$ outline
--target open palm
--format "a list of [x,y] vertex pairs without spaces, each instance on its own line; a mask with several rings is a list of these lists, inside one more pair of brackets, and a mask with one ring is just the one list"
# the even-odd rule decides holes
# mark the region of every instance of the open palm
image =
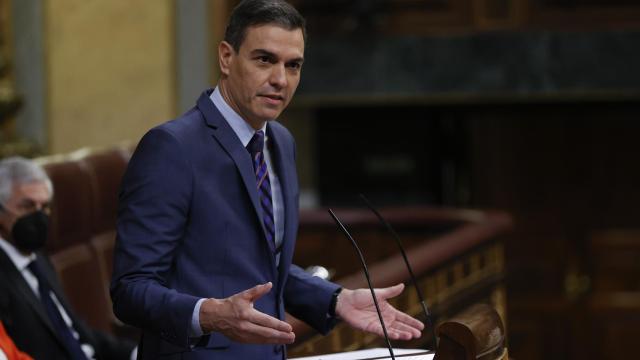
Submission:
[[[371,294],[370,289],[359,289],[355,290],[343,289],[339,297],[336,307],[336,314],[343,320],[354,328],[362,330],[376,334],[380,336],[384,336]],[[387,331],[390,338],[396,340],[407,340],[420,337],[424,326],[422,322],[396,309],[388,303],[388,299],[392,298],[400,294],[404,288],[404,284],[399,284],[391,287],[380,289],[374,289]]]

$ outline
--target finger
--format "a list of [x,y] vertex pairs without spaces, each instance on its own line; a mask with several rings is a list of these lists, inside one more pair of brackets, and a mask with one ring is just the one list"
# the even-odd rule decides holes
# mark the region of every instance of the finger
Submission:
[[413,338],[412,334],[409,332],[399,330],[395,329],[387,329],[388,334],[391,339],[396,340],[409,340]]
[[241,296],[248,301],[254,302],[267,293],[271,290],[272,286],[272,282],[268,282],[264,284],[257,285],[240,293]]
[[407,314],[397,310],[398,309],[394,309],[396,313],[395,315],[396,317],[396,321],[400,322],[407,325],[412,328],[417,329],[415,330],[420,331],[424,329],[424,324],[420,321],[419,320],[412,317]]
[[286,322],[280,320],[276,318],[256,310],[252,310],[248,319],[249,321],[254,324],[259,326],[273,329],[278,331],[285,332],[289,333],[293,331],[292,326]]
[[[412,333],[408,332],[397,329],[393,327],[386,326],[386,331],[389,338],[395,340],[408,340],[412,338]],[[386,336],[379,322],[372,327],[370,327],[366,330],[375,334],[380,337]]]
[[242,340],[253,343],[290,344],[295,341],[295,334],[292,332],[285,332],[251,323],[247,323],[242,329]]
[[[387,334],[391,339],[398,340],[408,340],[413,338],[413,334],[410,330],[409,326],[402,324],[397,324],[394,320],[393,322],[385,321],[385,327]],[[381,337],[385,336],[384,332],[380,323],[376,321],[370,324],[370,325],[366,330],[371,332]]]
[[389,287],[380,289],[375,289],[376,296],[380,299],[387,299],[392,298],[398,295],[402,292],[404,288],[404,284],[401,283],[394,286]]
[[418,338],[423,334],[419,330],[406,324],[399,322],[394,322],[391,327],[393,331],[397,331],[402,333],[403,335],[402,339],[408,340],[412,338]]
[[385,336],[382,328],[380,324],[378,323],[374,324],[371,324],[363,328],[363,330],[367,331],[381,337],[383,337]]

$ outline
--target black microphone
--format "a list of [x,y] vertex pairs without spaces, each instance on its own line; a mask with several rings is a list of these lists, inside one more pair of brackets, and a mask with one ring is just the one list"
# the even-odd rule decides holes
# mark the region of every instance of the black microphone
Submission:
[[437,341],[434,328],[433,327],[433,321],[419,286],[418,287],[417,281],[407,257],[406,253],[399,237],[395,230],[391,226],[381,215],[363,194],[359,194],[360,197],[373,213],[377,216],[379,220],[392,235],[401,253],[408,271],[410,275],[413,285],[416,290],[419,300],[426,318],[427,325],[431,330],[434,349],[437,349]]
[[343,234],[349,239],[356,250],[359,256],[365,275],[370,290],[383,332],[387,345],[391,358],[395,360],[393,349],[390,342],[385,324],[380,310],[372,283],[370,277],[367,266],[362,253],[360,249],[353,238],[331,209],[327,210],[331,216],[339,227]]

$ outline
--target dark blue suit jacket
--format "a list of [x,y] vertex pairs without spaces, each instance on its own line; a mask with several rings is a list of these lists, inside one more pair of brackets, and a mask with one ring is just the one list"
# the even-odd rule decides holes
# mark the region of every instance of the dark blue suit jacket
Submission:
[[309,276],[291,262],[295,245],[298,222],[298,186],[295,165],[295,145],[291,134],[277,122],[268,122],[267,133],[273,141],[272,155],[281,183],[285,213],[284,241],[280,262],[277,268],[271,243],[265,238],[252,162],[248,152],[209,98],[209,90],[202,94],[194,108],[179,118],[152,129],[141,140],[130,162],[122,183],[117,229],[118,233],[111,290],[115,313],[123,321],[143,329],[139,352],[141,359],[170,358],[199,359],[282,359],[284,355],[283,346],[238,344],[218,333],[213,333],[196,341],[188,337],[192,313],[199,298],[224,298],[265,282],[273,282],[274,288],[255,303],[256,309],[283,320],[285,305],[288,311],[324,333],[330,330],[333,321],[326,316],[333,293],[338,286]]

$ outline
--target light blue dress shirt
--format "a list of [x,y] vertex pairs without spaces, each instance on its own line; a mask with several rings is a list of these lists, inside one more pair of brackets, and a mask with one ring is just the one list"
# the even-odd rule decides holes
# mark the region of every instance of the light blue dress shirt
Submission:
[[[267,165],[271,187],[273,208],[274,212],[275,234],[275,247],[278,248],[282,244],[284,229],[284,213],[282,193],[280,182],[276,172],[274,170],[270,147],[270,141],[266,129],[266,122],[261,130],[265,133],[265,147],[264,151],[265,161]],[[238,114],[229,106],[222,96],[217,86],[210,96],[211,100],[233,130],[245,149],[256,131]],[[196,304],[192,316],[190,336],[195,337],[199,337],[203,335],[199,319],[199,313],[202,302],[207,299],[200,299]],[[279,264],[280,254],[276,254],[276,264]]]

